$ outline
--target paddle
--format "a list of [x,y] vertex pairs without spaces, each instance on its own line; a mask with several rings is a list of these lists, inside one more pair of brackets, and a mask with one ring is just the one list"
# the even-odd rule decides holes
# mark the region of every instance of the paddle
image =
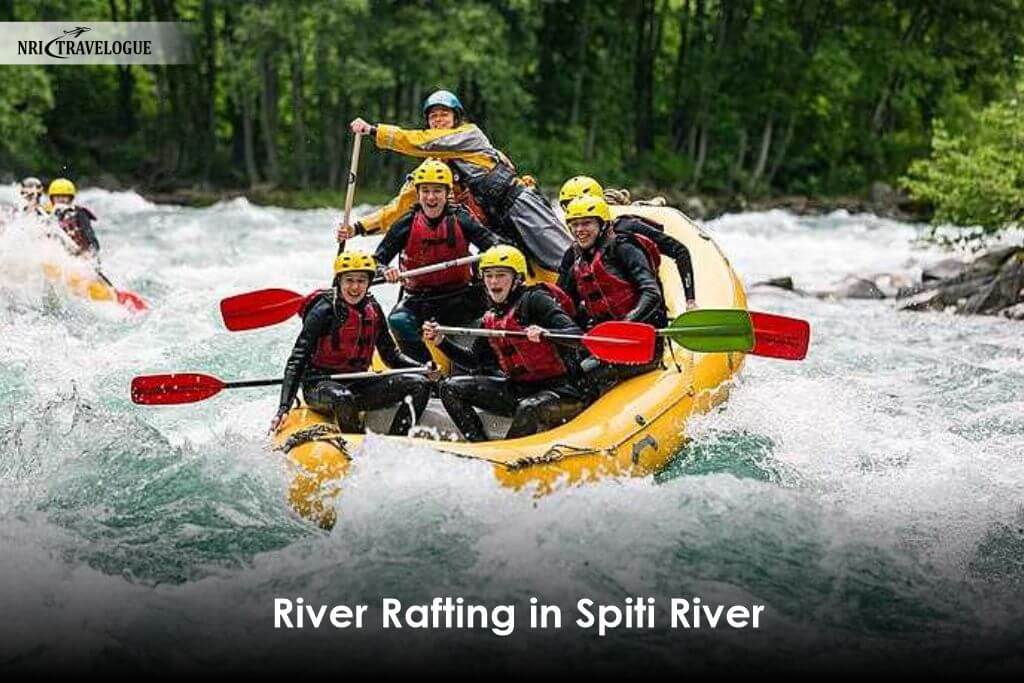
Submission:
[[699,309],[679,315],[665,330],[658,330],[658,334],[666,336],[688,349],[705,353],[739,351],[753,355],[799,361],[805,357],[809,343],[809,324],[803,320],[770,314],[733,309]]
[[754,347],[754,333],[749,315],[746,310],[723,309],[697,309],[682,314],[669,323],[669,327],[656,331],[659,335],[667,337],[687,349],[704,353],[738,351],[747,352]]
[[[283,322],[300,311],[306,296],[289,290],[274,288],[270,288],[236,295],[223,299],[220,304],[221,311],[225,326],[232,331],[240,331],[265,327]],[[399,275],[403,279],[426,274],[479,261],[482,256],[478,254],[405,271]],[[370,284],[380,284],[386,282],[382,277],[377,277]]]
[[[356,134],[353,143],[344,209],[343,226],[350,227],[351,210],[353,205],[357,176],[358,164],[361,145],[362,134]],[[338,254],[342,253],[345,249],[346,244],[346,240],[339,241]]]
[[98,277],[107,285],[114,290],[118,303],[130,309],[136,313],[148,310],[148,306],[144,300],[135,293],[125,290],[120,290],[107,278],[103,272],[97,269],[96,272]]
[[[554,341],[579,341],[597,358],[610,363],[635,365],[647,363],[653,359],[655,344],[655,329],[648,324],[622,321],[607,321],[596,326],[583,335],[564,334],[545,332],[544,338]],[[438,331],[445,334],[485,337],[526,336],[526,331],[515,331],[450,327],[439,326]]]
[[750,353],[754,355],[791,360],[802,360],[806,356],[810,338],[810,324],[805,320],[758,312],[749,313],[754,328],[755,344]]
[[[134,403],[142,405],[173,405],[198,402],[214,396],[226,389],[271,386],[283,384],[283,378],[235,381],[225,382],[211,375],[196,373],[174,373],[170,374],[139,376],[132,379],[131,386],[131,398]],[[427,368],[405,368],[376,372],[364,372],[340,374],[308,378],[315,379],[351,380],[400,374],[425,374],[431,371]]]

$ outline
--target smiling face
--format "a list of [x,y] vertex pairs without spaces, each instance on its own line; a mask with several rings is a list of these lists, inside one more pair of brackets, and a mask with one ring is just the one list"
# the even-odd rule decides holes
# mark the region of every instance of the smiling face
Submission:
[[440,105],[435,105],[428,110],[426,116],[428,124],[431,129],[449,129],[455,127],[456,115],[453,109]]
[[592,217],[587,217],[570,221],[570,227],[580,246],[584,249],[588,249],[592,247],[598,239],[602,225],[600,219]]
[[347,304],[354,305],[358,304],[366,295],[371,279],[370,274],[364,271],[350,271],[340,275],[339,287],[342,297]]
[[423,183],[417,187],[417,193],[420,205],[428,218],[437,218],[443,212],[447,200],[448,188],[446,185],[433,183]]
[[495,303],[500,304],[506,301],[516,281],[517,274],[515,270],[508,268],[492,267],[483,271],[483,279],[489,297]]

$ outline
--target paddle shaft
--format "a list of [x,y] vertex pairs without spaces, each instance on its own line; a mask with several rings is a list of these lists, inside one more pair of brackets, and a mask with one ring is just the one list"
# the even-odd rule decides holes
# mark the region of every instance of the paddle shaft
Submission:
[[[505,330],[498,330],[479,328],[465,328],[438,326],[438,332],[445,334],[485,337],[497,337],[516,336],[523,337],[527,336],[527,331]],[[633,343],[630,341],[612,337],[552,333],[546,330],[543,334],[544,339],[571,341],[582,341],[586,338],[595,341],[614,343]]]
[[[353,205],[356,186],[359,157],[361,146],[362,134],[356,134],[353,143],[348,180],[344,209],[343,225],[350,226],[351,210]],[[339,245],[338,254],[342,253],[345,249],[346,241],[340,241]]]
[[[404,279],[424,275],[448,269],[478,262],[483,256],[479,254],[476,254],[413,269],[401,272],[399,278]],[[387,281],[382,277],[377,277],[370,284],[380,284]]]
[[[403,374],[425,374],[431,370],[424,368],[402,368],[377,372],[371,371],[355,373],[348,373],[320,376],[312,376],[304,379],[309,380],[352,380]],[[283,383],[284,378],[245,380],[223,382],[224,388],[243,388],[279,385]]]

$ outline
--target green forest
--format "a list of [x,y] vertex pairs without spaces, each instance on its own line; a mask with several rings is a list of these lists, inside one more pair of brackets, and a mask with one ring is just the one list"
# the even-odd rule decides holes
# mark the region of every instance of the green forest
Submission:
[[[103,173],[145,188],[280,188],[284,190],[338,190],[345,181],[349,139],[345,123],[355,117],[419,128],[421,102],[430,91],[440,86],[458,92],[473,120],[549,193],[567,176],[585,171],[614,184],[723,195],[864,194],[874,180],[907,187],[949,219],[1001,225],[1024,205],[1020,96],[1024,0],[545,0],[338,0],[229,2],[225,0],[70,0],[60,3],[0,0],[2,21],[186,21],[193,38],[195,62],[187,66],[0,66],[0,173],[99,178]],[[410,160],[391,154],[365,153],[363,176],[371,187],[390,190],[410,167]],[[984,191],[964,179],[980,172]]]

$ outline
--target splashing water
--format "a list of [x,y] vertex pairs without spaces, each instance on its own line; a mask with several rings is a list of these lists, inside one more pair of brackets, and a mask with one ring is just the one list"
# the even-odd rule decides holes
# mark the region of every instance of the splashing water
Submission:
[[[240,335],[220,326],[217,302],[232,293],[276,285],[306,292],[329,281],[336,211],[288,211],[234,200],[203,209],[155,206],[135,194],[90,190],[79,198],[102,218],[97,227],[107,275],[153,304],[145,318],[116,315],[33,281],[33,262],[54,256],[41,238],[10,228],[0,235],[0,540],[0,615],[0,663],[28,668],[81,663],[193,668],[242,662],[252,668],[301,653],[314,668],[328,668],[343,643],[347,665],[368,664],[392,641],[373,634],[287,634],[271,629],[273,596],[304,596],[308,602],[376,604],[383,595],[421,603],[445,594],[489,604],[526,602],[533,595],[570,606],[580,597],[619,603],[626,596],[701,596],[705,602],[765,603],[766,620],[759,633],[666,631],[583,639],[578,631],[527,635],[495,653],[493,635],[470,632],[445,636],[472,652],[528,667],[567,655],[615,668],[638,663],[653,670],[685,654],[697,670],[738,657],[780,668],[855,657],[865,646],[883,660],[919,650],[941,659],[955,642],[985,642],[972,661],[983,670],[1007,666],[1006,651],[1024,635],[1024,507],[1024,381],[1024,339],[1019,322],[939,314],[898,314],[887,301],[828,301],[760,288],[751,291],[751,308],[810,319],[814,339],[806,362],[787,363],[751,358],[727,404],[687,425],[692,441],[664,471],[649,479],[607,480],[539,499],[502,488],[481,464],[369,437],[357,457],[341,498],[339,527],[328,535],[297,519],[284,502],[289,473],[263,437],[278,400],[273,390],[238,390],[198,404],[157,409],[132,406],[127,385],[135,374],[193,370],[229,379],[279,375],[298,329],[297,321]],[[844,213],[805,219],[770,211],[726,216],[707,225],[746,282],[790,274],[803,289],[822,289],[846,275],[914,271],[944,254],[915,245],[919,227]],[[427,656],[437,642],[411,633],[402,643],[408,657]]]

